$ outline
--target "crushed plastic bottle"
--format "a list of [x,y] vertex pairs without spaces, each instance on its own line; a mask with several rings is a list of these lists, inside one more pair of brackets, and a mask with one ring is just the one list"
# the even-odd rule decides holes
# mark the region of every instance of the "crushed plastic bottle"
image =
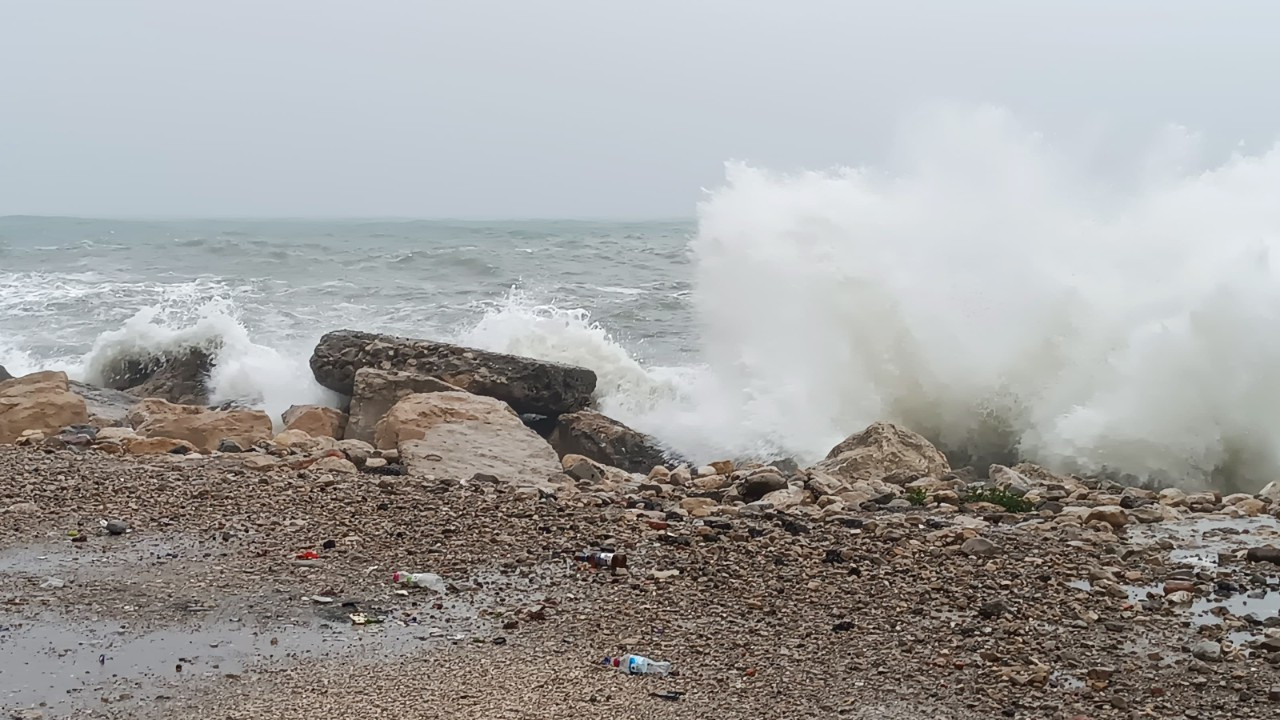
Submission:
[[442,577],[433,573],[411,573],[403,571],[393,573],[392,580],[396,584],[426,588],[441,594],[446,592],[447,588]]
[[574,557],[577,561],[586,563],[594,567],[615,569],[627,567],[627,558],[625,554],[614,552],[590,551],[583,551]]
[[671,662],[659,662],[636,654],[629,654],[619,657],[604,657],[604,664],[621,670],[631,675],[646,674],[665,676],[671,672],[672,666]]

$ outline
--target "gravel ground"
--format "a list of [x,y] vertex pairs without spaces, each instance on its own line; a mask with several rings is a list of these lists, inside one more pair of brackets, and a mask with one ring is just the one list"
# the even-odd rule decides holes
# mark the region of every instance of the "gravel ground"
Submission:
[[[334,481],[307,473],[251,474],[216,459],[129,461],[91,453],[0,448],[0,684],[0,707],[15,717],[244,718],[818,718],[1280,718],[1280,651],[1276,630],[1276,565],[1240,561],[1229,551],[1275,541],[1273,517],[1233,521],[1196,532],[1112,533],[1040,519],[906,511],[853,514],[836,523],[774,514],[657,521],[630,508],[625,497],[582,495],[569,504],[523,498],[492,484],[468,487],[362,474]],[[1223,555],[1207,582],[1238,588],[1210,607],[1179,608],[1144,594],[1168,581],[1180,548],[1197,543]],[[600,665],[601,658],[629,651],[673,662],[678,674],[666,678],[626,676]],[[397,595],[389,573],[401,569],[439,573],[451,586],[443,597],[425,589]],[[625,575],[574,562],[574,552],[600,545],[625,551],[630,561]],[[100,526],[101,520],[124,520],[131,531],[115,537]],[[355,627],[352,613],[386,621]]]

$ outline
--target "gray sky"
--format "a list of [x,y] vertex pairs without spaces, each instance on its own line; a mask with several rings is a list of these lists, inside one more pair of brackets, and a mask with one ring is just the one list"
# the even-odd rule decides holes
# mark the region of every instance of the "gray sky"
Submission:
[[1280,65],[1280,4],[1268,0],[1210,3],[1199,0],[908,1],[814,0],[380,0],[333,2],[318,0],[0,0],[0,214],[163,216],[667,217],[692,215],[702,189],[719,182],[725,160],[738,159],[781,169],[876,162],[902,118],[936,101],[1000,104],[1049,134],[1105,131],[1118,137],[1142,137],[1166,122],[1183,123],[1224,145],[1270,143],[1280,123],[1274,76]]

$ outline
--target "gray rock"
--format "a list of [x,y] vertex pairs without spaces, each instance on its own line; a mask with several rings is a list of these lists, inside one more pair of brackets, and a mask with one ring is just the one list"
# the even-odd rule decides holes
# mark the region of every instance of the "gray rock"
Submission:
[[988,557],[996,555],[1000,548],[990,541],[980,537],[975,537],[967,540],[961,545],[961,552],[972,557]]
[[73,380],[68,382],[70,390],[84,399],[89,417],[97,424],[104,426],[128,426],[127,418],[131,410],[139,401],[140,397],[126,392],[97,387]]
[[656,440],[600,413],[590,410],[583,410],[578,412],[561,415],[548,441],[561,457],[568,455],[581,455],[608,466],[620,468],[628,472],[648,474],[655,466],[668,464],[669,459]]
[[603,477],[600,472],[589,460],[583,459],[579,459],[578,461],[565,469],[565,473],[576,480],[588,481],[594,484],[598,484],[603,481]]
[[109,389],[123,391],[140,398],[155,397],[179,404],[204,405],[208,403],[208,378],[214,363],[214,348],[189,347],[175,352],[136,356],[125,356],[114,359],[101,372],[103,385]]
[[787,481],[781,474],[765,472],[751,476],[744,481],[739,492],[745,502],[749,503],[757,501],[770,493],[785,489],[788,485]]
[[493,397],[508,403],[519,413],[558,415],[583,409],[591,402],[596,383],[596,374],[588,369],[431,341],[343,330],[329,333],[322,337],[311,357],[310,364],[316,379],[323,386],[348,396],[353,395],[356,371],[368,367],[406,372],[440,379],[468,392]]
[[1222,647],[1218,642],[1205,640],[1192,646],[1191,651],[1192,656],[1200,660],[1207,662],[1219,662],[1222,658]]
[[129,531],[129,525],[125,522],[121,520],[113,520],[106,521],[105,530],[112,535],[122,535]]
[[944,455],[923,437],[905,428],[888,423],[878,422],[844,440],[830,451],[826,459],[811,468],[851,484],[865,482],[883,482],[902,485],[923,477],[941,478],[951,471]]
[[4,367],[5,366],[0,365],[0,382],[6,380],[14,378]]
[[1280,548],[1268,546],[1249,548],[1246,554],[1246,560],[1249,562],[1269,562],[1275,564],[1280,564]]

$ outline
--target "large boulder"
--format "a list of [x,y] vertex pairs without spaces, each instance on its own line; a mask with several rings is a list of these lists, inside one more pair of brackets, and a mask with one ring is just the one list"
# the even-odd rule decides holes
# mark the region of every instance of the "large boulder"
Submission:
[[581,455],[604,465],[623,469],[629,472],[645,473],[666,462],[666,457],[656,440],[600,413],[588,410],[561,415],[548,441],[561,457],[568,455]]
[[831,450],[826,459],[813,466],[813,470],[833,476],[849,483],[886,483],[901,485],[923,477],[940,478],[951,471],[948,462],[943,454],[923,437],[911,431],[890,423],[876,422],[861,432],[851,436]]
[[0,365],[0,382],[11,379],[15,377],[9,373],[4,367],[5,366]]
[[272,438],[272,422],[265,412],[250,410],[219,411],[197,406],[173,404],[158,398],[148,398],[139,403],[129,415],[130,425],[145,437],[161,437],[186,441],[202,452],[214,452],[224,440],[230,440],[243,449]]
[[458,387],[433,377],[404,372],[383,370],[366,367],[355,371],[349,417],[343,437],[373,443],[376,425],[398,401],[409,395],[423,393],[461,391]]
[[561,473],[561,462],[554,450],[540,437],[526,426],[507,404],[496,399],[463,392],[452,391],[409,395],[398,402],[378,423],[375,434],[375,446],[382,450],[398,449],[402,462],[412,474],[466,480],[478,474],[491,475],[506,483],[524,486],[541,486]]
[[110,389],[124,391],[141,398],[160,398],[176,404],[207,405],[209,393],[207,384],[214,362],[210,351],[200,347],[190,347],[163,353],[117,357],[98,370],[103,385]]
[[339,410],[330,407],[315,405],[296,405],[291,407],[283,413],[282,418],[286,430],[298,430],[306,433],[311,436],[341,439],[348,421],[348,416]]
[[583,409],[591,402],[597,378],[591,370],[562,364],[462,347],[445,343],[344,330],[329,333],[322,337],[309,361],[316,380],[325,387],[348,396],[353,395],[356,370],[367,367],[407,372],[437,378],[471,393],[493,397],[508,403],[518,412],[552,416]]
[[0,443],[13,443],[27,431],[38,431],[48,434],[55,434],[64,427],[88,423],[89,417],[85,402],[81,397],[71,392],[66,373],[54,371],[46,371],[0,381]]

